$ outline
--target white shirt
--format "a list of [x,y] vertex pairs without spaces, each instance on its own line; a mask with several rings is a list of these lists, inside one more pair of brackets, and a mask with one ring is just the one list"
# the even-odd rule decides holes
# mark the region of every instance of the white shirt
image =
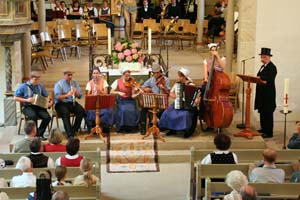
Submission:
[[[91,91],[91,89],[92,91],[91,86],[89,81],[86,86],[86,90],[89,91]],[[106,80],[104,80],[103,86],[104,88],[108,88],[109,86]]]
[[36,185],[36,176],[31,172],[23,172],[23,174],[21,175],[15,176],[11,179],[10,183],[10,187],[35,187]]
[[[81,6],[79,9],[79,14],[82,15],[83,15],[83,10]],[[71,7],[70,7],[70,12],[71,16],[73,12],[73,8]]]
[[[201,162],[201,164],[212,164],[212,162],[211,158],[210,153],[204,157]],[[222,151],[218,150],[213,152],[216,154],[224,154],[222,153],[227,154],[231,152],[229,151]],[[234,159],[235,163],[238,163],[238,160],[236,154],[232,152]]]

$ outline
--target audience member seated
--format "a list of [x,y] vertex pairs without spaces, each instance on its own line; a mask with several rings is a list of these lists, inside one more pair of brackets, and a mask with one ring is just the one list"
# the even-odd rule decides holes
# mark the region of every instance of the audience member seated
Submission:
[[70,15],[76,15],[81,16],[83,15],[83,11],[82,6],[81,8],[78,0],[74,0],[71,7],[70,8]]
[[[176,101],[175,99],[175,103],[169,106],[169,108],[163,112],[161,117],[158,123],[159,128],[171,130],[170,131],[167,135],[171,135],[175,133],[177,132],[175,131],[184,131],[184,138],[188,138],[191,137],[195,130],[197,124],[198,112],[196,107],[176,109]],[[182,67],[178,72],[177,83],[175,83],[170,92],[170,97],[174,99],[180,98],[176,95],[176,91],[180,91],[179,85],[178,83],[184,84],[183,85],[183,87],[188,86],[195,86],[195,84],[191,81],[193,80],[189,77],[190,73],[191,72],[187,69]]]
[[173,18],[179,19],[182,18],[182,9],[176,2],[176,0],[171,0],[169,5],[167,6],[166,11],[167,9],[166,18],[174,19]]
[[[94,7],[93,2],[93,0],[87,0],[86,3],[86,7],[83,9],[87,9],[88,15],[89,18],[94,19],[98,19],[98,12],[96,7]],[[85,10],[84,11],[85,13]]]
[[35,192],[31,192],[28,196],[28,200],[51,200],[53,192],[54,192],[51,182],[52,175],[50,170],[46,170],[48,171],[42,172],[40,173],[36,181],[36,190]]
[[10,183],[10,187],[35,187],[36,185],[36,177],[37,176],[33,175],[32,168],[32,164],[29,158],[25,156],[21,156],[16,165],[16,169],[18,169],[22,171],[22,175],[15,176],[11,179]]
[[[153,16],[156,16],[156,23],[160,23],[161,17],[161,15],[163,11],[164,7],[166,10],[165,5],[166,7],[165,2],[164,0],[160,0],[160,4],[159,5],[155,7],[154,11],[155,15]],[[165,13],[163,13],[163,14],[167,14]]]
[[69,200],[70,199],[68,193],[67,193],[63,191],[57,191],[52,195],[52,199],[50,200]]
[[66,145],[66,150],[67,154],[58,158],[55,163],[56,166],[60,166],[71,167],[78,167],[80,166],[80,162],[83,158],[83,156],[79,155],[78,156],[78,152],[80,147],[80,140],[76,138],[69,138],[69,139]]
[[257,198],[256,199],[257,194],[255,188],[250,185],[246,185],[242,187],[241,186],[240,193],[242,200],[256,200]]
[[231,141],[230,137],[222,133],[221,134],[217,134],[214,138],[214,143],[216,147],[217,150],[212,153],[211,153],[204,157],[202,161],[201,160],[201,164],[234,164],[238,163],[238,160],[236,154],[230,151],[229,150],[229,149],[231,145]]
[[224,196],[224,200],[241,200],[241,196],[239,193],[242,187],[247,185],[248,184],[248,180],[247,176],[245,176],[242,172],[237,170],[233,170],[227,174],[225,182],[232,190],[230,193]]
[[73,185],[91,185],[96,184],[99,180],[99,178],[92,174],[93,165],[92,164],[90,159],[88,159],[84,158],[80,163],[80,168],[83,174],[76,177],[75,177]]
[[220,11],[215,11],[215,15],[210,18],[208,24],[208,37],[213,38],[215,36],[224,36],[225,22],[224,18],[221,16],[222,12]]
[[300,168],[299,161],[294,162],[292,164],[293,172],[290,178],[290,182],[299,183],[300,183]]
[[296,124],[296,129],[289,141],[288,145],[286,146],[290,149],[300,149],[300,121],[297,121]]
[[55,170],[55,175],[57,179],[57,180],[52,183],[53,186],[64,185],[71,185],[71,184],[65,181],[67,173],[67,168],[63,166],[57,166]]
[[138,11],[137,22],[142,23],[144,19],[149,19],[154,18],[154,11],[148,4],[148,0],[143,0],[143,6],[138,9]]
[[102,4],[102,8],[99,9],[99,22],[101,23],[105,23],[107,28],[110,28],[111,30],[111,37],[114,37],[114,24],[112,22],[112,18],[110,8],[109,8],[107,0],[104,0]]
[[66,3],[63,1],[60,2],[61,6],[61,10],[62,10],[64,15],[64,19],[67,19],[67,17],[65,16],[69,15],[69,11],[67,7],[66,8]]
[[276,168],[275,164],[277,155],[277,153],[274,149],[268,148],[263,151],[263,166],[261,167],[257,167],[251,166],[249,169],[249,181],[253,183],[284,183],[285,175],[285,173],[283,169]]
[[9,200],[10,199],[5,192],[1,192],[0,190],[0,199],[3,200]]
[[46,168],[44,167],[52,168],[54,167],[54,163],[53,159],[47,156],[42,153],[44,148],[42,142],[40,138],[34,138],[30,144],[30,150],[31,152],[29,156],[28,156],[32,162],[33,168]]
[[62,144],[63,136],[61,132],[58,128],[54,128],[56,129],[51,130],[50,134],[48,138],[48,143],[44,145],[44,151],[47,152],[66,152],[66,146]]
[[25,137],[21,140],[15,143],[13,152],[16,153],[30,153],[30,149],[29,147],[31,142],[36,135],[37,133],[37,128],[35,122],[31,120],[27,121],[26,120],[24,127]]

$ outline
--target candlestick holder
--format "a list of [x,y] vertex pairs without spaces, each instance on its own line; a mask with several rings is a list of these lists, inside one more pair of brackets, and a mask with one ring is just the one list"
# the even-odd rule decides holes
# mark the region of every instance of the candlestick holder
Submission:
[[283,149],[286,149],[286,118],[288,114],[292,113],[291,109],[290,111],[289,109],[288,112],[284,112],[284,110],[280,110],[280,113],[284,114],[284,136],[283,145]]

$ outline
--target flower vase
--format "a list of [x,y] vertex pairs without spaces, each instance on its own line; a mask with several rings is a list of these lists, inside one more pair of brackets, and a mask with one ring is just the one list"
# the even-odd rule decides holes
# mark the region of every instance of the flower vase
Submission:
[[127,69],[134,72],[140,72],[142,67],[142,64],[138,62],[120,62],[119,64],[119,68],[122,72],[122,69],[126,68]]

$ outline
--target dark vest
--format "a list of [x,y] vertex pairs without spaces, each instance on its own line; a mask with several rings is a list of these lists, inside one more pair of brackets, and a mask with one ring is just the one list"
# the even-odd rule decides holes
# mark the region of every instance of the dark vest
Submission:
[[44,168],[48,167],[48,156],[46,156],[43,154],[39,154],[35,155],[31,154],[27,157],[29,157],[33,165],[33,168]]
[[108,14],[109,9],[103,10],[105,9],[101,9],[101,15],[105,15]]
[[233,154],[234,153],[230,152],[227,154],[220,154],[212,153],[210,154],[211,158],[212,164],[235,164],[235,160],[234,159]]
[[89,8],[88,11],[88,16],[95,16],[94,10],[94,6],[91,10]]

